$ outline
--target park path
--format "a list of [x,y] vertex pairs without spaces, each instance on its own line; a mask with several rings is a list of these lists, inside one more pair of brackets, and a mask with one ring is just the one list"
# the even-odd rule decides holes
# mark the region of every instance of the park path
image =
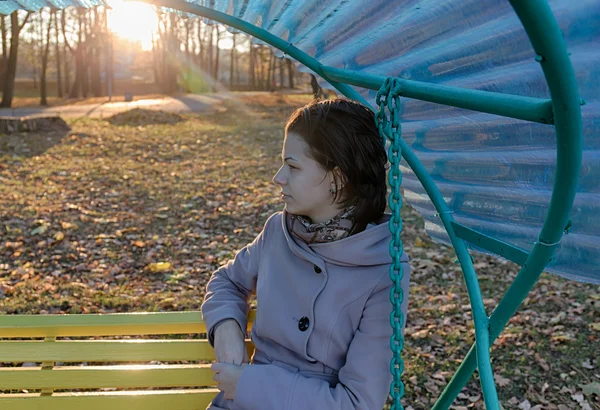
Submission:
[[49,107],[38,107],[6,108],[0,109],[0,116],[22,117],[59,115],[64,118],[74,118],[91,117],[96,118],[109,116],[136,108],[158,110],[174,113],[205,112],[214,112],[224,100],[233,99],[241,94],[246,95],[264,93],[262,92],[222,92],[209,94],[187,94],[173,97],[142,99],[130,102],[109,102],[92,104],[68,105]]

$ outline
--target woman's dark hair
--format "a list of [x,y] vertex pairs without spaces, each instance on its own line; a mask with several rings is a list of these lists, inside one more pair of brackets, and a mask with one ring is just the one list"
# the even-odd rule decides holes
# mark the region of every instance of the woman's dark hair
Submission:
[[[309,146],[309,155],[329,172],[332,172],[336,186],[340,186],[343,182],[342,197],[338,200],[339,189],[334,196],[334,201],[344,207],[357,204],[353,213],[356,226],[353,233],[363,231],[368,223],[378,220],[386,209],[386,174],[387,156],[374,119],[374,113],[368,107],[348,99],[321,100],[316,100],[297,110],[290,116],[285,127],[285,134],[294,133],[301,137]],[[339,181],[334,169],[336,166],[340,168],[344,181]]]

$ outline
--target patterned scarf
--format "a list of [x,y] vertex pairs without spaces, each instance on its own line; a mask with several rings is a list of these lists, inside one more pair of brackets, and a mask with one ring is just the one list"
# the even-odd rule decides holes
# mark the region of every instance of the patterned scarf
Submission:
[[342,239],[350,236],[355,226],[352,213],[356,205],[351,205],[343,210],[327,222],[321,223],[312,223],[310,219],[300,215],[287,213],[287,225],[288,229],[292,235],[297,237],[308,244],[317,243],[326,243]]

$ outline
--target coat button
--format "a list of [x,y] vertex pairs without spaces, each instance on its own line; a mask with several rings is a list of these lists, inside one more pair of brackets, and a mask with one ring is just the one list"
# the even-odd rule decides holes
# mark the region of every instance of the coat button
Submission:
[[298,326],[299,330],[303,332],[309,329],[309,319],[306,317],[302,317],[299,321]]
[[314,265],[314,271],[318,274],[319,274],[323,271],[316,265]]

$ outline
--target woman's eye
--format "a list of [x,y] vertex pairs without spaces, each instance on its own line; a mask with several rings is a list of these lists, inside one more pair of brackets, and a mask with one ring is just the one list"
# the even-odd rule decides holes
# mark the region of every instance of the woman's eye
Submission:
[[287,165],[292,169],[298,169],[298,168],[291,165]]

